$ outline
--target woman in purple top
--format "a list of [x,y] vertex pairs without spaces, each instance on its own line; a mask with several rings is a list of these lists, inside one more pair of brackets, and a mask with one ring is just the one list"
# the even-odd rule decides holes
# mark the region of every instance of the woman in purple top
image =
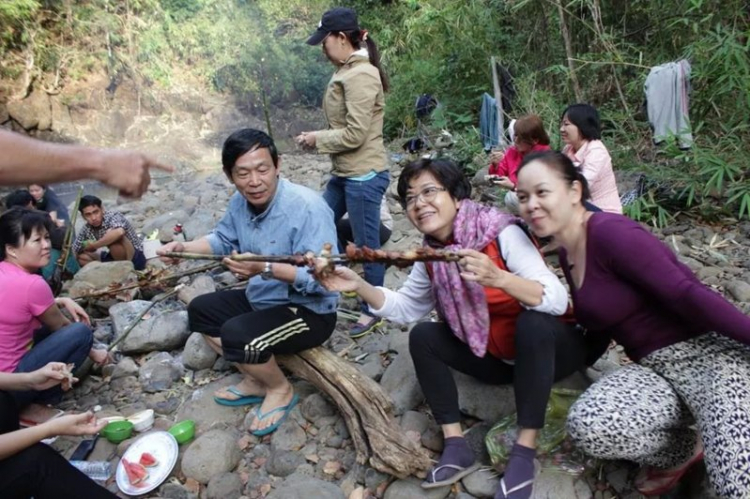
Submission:
[[633,460],[643,465],[635,484],[644,495],[659,495],[674,487],[690,466],[704,458],[710,481],[722,499],[747,497],[750,483],[750,319],[720,295],[703,285],[672,252],[639,224],[619,214],[587,212],[582,205],[589,191],[585,179],[564,154],[549,152],[529,156],[520,167],[518,189],[521,214],[538,236],[553,236],[561,245],[560,260],[573,297],[576,317],[591,338],[611,337],[622,345],[635,363],[609,374],[592,385],[572,407],[568,417],[568,431],[580,449],[598,458]]

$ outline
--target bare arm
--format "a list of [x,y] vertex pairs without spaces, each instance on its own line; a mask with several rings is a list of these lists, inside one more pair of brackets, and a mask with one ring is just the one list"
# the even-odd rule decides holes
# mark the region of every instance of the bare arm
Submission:
[[0,435],[0,460],[10,457],[44,439],[58,435],[91,435],[97,433],[105,426],[106,422],[97,422],[93,413],[87,413],[62,416],[36,426],[15,431]]
[[56,303],[55,303],[42,313],[38,318],[41,322],[51,330],[56,331],[70,324],[70,320],[64,315]]
[[119,227],[112,229],[108,230],[103,237],[96,241],[87,245],[85,249],[89,251],[94,251],[99,248],[107,247],[111,244],[115,242],[124,236],[126,232],[124,228]]
[[97,180],[117,189],[121,194],[131,196],[141,196],[148,188],[150,181],[149,169],[154,168],[172,172],[172,167],[160,164],[143,154],[135,151],[98,149],[73,145],[49,143],[4,130],[0,130],[0,149],[5,153],[0,156],[0,185],[25,185],[33,183],[42,184],[83,179],[87,178]]

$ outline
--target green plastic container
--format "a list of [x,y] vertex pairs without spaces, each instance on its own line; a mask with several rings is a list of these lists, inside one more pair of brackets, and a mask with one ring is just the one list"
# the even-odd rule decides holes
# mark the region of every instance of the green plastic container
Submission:
[[181,444],[185,443],[191,440],[195,435],[195,422],[192,420],[185,420],[176,424],[169,429],[168,432],[173,435],[178,443]]
[[117,421],[107,424],[99,433],[112,443],[117,444],[131,437],[134,427],[133,423],[126,421]]

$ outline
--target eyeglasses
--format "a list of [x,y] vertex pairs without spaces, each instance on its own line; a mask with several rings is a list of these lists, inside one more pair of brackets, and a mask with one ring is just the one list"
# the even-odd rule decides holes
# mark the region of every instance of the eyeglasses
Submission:
[[417,194],[415,195],[406,196],[404,200],[403,204],[405,208],[410,209],[414,207],[419,198],[424,202],[430,202],[434,200],[439,192],[445,192],[447,189],[443,187],[430,186],[425,188]]

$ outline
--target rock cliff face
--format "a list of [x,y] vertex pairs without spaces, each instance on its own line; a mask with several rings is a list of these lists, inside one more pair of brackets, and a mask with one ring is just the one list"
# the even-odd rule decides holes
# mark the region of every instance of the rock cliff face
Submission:
[[[229,133],[243,127],[266,129],[261,110],[253,108],[228,96],[216,94],[198,86],[182,85],[168,91],[136,86],[127,80],[110,91],[109,80],[103,75],[90,77],[87,81],[68,84],[59,94],[50,95],[40,88],[34,88],[28,96],[22,99],[4,99],[0,93],[0,127],[58,142],[73,142],[106,147],[124,147],[144,150],[178,167],[189,171],[206,169],[217,164],[219,159],[217,149]],[[282,149],[294,147],[290,137],[301,131],[319,128],[324,124],[321,111],[299,108],[271,109],[272,128],[276,139]]]

